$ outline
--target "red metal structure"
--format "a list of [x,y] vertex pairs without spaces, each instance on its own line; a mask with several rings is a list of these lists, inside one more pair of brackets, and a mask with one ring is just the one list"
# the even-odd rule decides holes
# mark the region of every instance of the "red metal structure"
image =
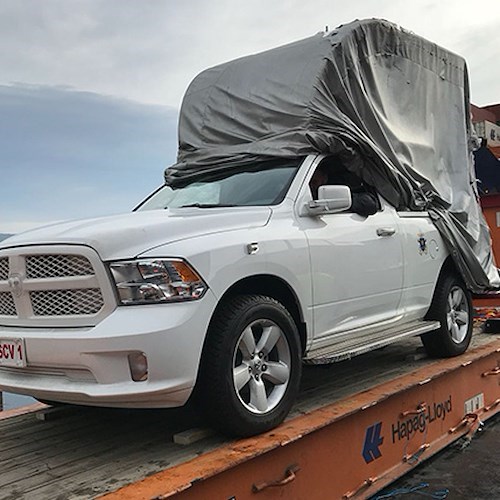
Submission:
[[427,367],[377,386],[289,421],[273,431],[257,437],[230,443],[204,455],[106,495],[105,499],[163,499],[173,497],[181,499],[217,498],[230,499],[271,498],[304,499],[347,499],[368,497],[460,437],[472,435],[482,420],[486,420],[500,411],[500,340],[480,347],[458,358],[438,361]]

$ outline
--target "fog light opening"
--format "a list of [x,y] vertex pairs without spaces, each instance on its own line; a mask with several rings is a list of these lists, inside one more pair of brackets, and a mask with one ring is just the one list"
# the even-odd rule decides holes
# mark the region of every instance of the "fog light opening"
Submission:
[[142,352],[135,352],[128,355],[128,359],[132,380],[136,382],[146,381],[148,378],[148,364],[146,355]]

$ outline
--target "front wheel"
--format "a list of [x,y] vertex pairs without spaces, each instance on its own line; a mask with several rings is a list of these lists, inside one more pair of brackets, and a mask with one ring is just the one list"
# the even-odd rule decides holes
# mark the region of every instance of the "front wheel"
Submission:
[[300,340],[294,320],[283,305],[270,297],[254,295],[236,297],[229,301],[219,310],[210,328],[202,362],[201,383],[202,403],[209,419],[216,428],[227,434],[239,436],[249,436],[269,430],[282,422],[290,410],[298,392],[301,373]]
[[426,318],[440,321],[441,325],[438,330],[422,335],[422,342],[429,355],[436,357],[450,357],[462,354],[469,346],[472,335],[473,319],[471,295],[462,280],[448,273],[442,277],[438,283],[432,305]]

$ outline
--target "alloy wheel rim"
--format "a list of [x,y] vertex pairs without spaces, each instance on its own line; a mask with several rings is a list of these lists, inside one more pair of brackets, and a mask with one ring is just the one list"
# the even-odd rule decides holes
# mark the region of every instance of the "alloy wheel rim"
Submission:
[[456,286],[451,289],[448,297],[446,318],[448,331],[450,332],[452,341],[457,344],[463,342],[467,335],[469,326],[469,315],[470,313],[467,298],[464,292],[460,287]]
[[284,397],[290,379],[291,361],[291,353],[289,345],[283,330],[274,322],[268,319],[260,319],[251,323],[244,329],[237,342],[233,358],[232,374],[234,387],[239,400],[247,410],[254,414],[264,414],[274,409]]

